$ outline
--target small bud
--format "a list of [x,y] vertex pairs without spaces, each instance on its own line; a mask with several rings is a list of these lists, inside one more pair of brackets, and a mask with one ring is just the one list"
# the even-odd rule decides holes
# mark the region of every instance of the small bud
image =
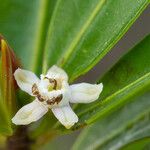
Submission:
[[0,73],[1,71],[0,78],[0,84],[2,96],[2,98],[4,102],[5,105],[6,103],[7,108],[10,112],[10,113],[14,110],[15,106],[15,90],[17,86],[16,82],[13,75],[15,71],[20,65],[20,64],[13,51],[9,46],[3,37],[0,34],[0,51],[1,55],[0,60],[1,61],[0,68]]

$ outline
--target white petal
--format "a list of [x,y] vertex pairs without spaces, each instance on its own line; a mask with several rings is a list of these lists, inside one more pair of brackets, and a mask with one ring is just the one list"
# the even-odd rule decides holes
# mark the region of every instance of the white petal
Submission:
[[55,65],[54,65],[48,70],[47,75],[49,78],[60,78],[67,81],[68,80],[68,76],[66,72],[62,69],[58,67]]
[[66,105],[66,106],[54,108],[52,108],[52,112],[53,112],[55,116],[61,123],[63,125],[68,129],[72,127],[77,121],[78,123],[78,118],[76,114],[73,112],[72,108],[68,105]]
[[48,110],[48,108],[42,104],[42,103],[37,100],[34,100],[33,102],[26,105],[20,109],[12,119],[12,122],[17,125],[26,125],[31,123],[32,122],[39,120]]
[[30,71],[24,70],[19,68],[15,71],[14,76],[16,81],[19,87],[24,91],[31,95],[32,95],[32,87],[34,83],[38,83],[39,81],[38,77],[33,73]]
[[78,83],[80,84],[75,84],[70,86],[71,92],[71,96],[72,94],[70,102],[73,103],[89,103],[94,101],[97,100],[103,88],[103,84],[102,83],[100,84],[96,84],[82,83]]

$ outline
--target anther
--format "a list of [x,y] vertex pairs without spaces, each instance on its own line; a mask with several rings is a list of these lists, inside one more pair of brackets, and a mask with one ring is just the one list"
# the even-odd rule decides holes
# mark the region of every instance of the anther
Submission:
[[39,94],[38,93],[37,97],[39,101],[43,102],[45,99]]
[[55,100],[57,104],[62,100],[63,96],[61,93],[58,97],[57,96]]
[[55,79],[46,77],[44,78],[49,80],[49,83],[53,84],[52,83],[54,84],[53,89],[56,90],[57,86],[57,81]]
[[52,98],[46,101],[48,105],[54,105],[56,102],[57,104],[62,100],[63,96],[61,93],[59,96],[55,98],[55,97]]
[[37,85],[34,83],[32,87],[32,91],[33,95],[38,95],[39,93]]
[[53,89],[56,90],[57,85],[57,81],[55,79],[51,79],[50,77],[49,82],[54,84]]
[[54,97],[50,99],[49,99],[46,101],[48,105],[51,105],[55,103],[55,98]]

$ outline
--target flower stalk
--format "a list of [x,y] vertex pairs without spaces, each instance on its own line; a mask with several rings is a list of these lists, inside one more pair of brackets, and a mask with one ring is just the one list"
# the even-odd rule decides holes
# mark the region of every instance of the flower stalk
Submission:
[[16,130],[13,135],[7,138],[6,148],[9,150],[30,150],[31,146],[31,144],[34,142],[29,138],[28,133],[28,127],[26,126],[19,126]]

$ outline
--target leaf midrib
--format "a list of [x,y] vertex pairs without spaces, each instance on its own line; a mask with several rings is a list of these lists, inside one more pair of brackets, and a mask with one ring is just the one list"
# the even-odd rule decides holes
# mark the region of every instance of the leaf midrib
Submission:
[[[88,19],[87,20],[83,25],[74,38],[68,47],[68,48],[65,52],[65,54],[64,52],[60,58],[57,63],[62,67],[66,62],[67,61],[69,57],[72,53],[74,49],[75,48],[82,37],[82,36],[86,31],[89,27],[97,15],[98,13],[101,9],[103,5],[106,1],[107,0],[99,0],[92,12]],[[63,59],[63,64],[61,60]]]
[[37,37],[34,42],[35,44],[35,46],[33,48],[33,54],[34,56],[31,63],[31,67],[30,68],[35,72],[39,73],[39,71],[41,72],[42,68],[41,66],[40,70],[41,69],[40,71],[39,69],[39,65],[42,63],[43,55],[42,51],[44,51],[44,47],[46,42],[46,34],[45,36],[47,28],[45,28],[45,24],[47,24],[44,22],[48,21],[46,19],[48,6],[49,0],[43,0],[45,1],[40,1],[39,5],[40,9],[39,7],[40,12],[39,10],[38,15],[39,16],[37,22],[37,24],[40,24],[37,26],[37,30],[36,37]]
[[[53,13],[51,17],[51,20],[48,31],[48,35],[51,35],[53,26],[54,26],[54,21],[56,17],[57,13],[57,10],[61,2],[61,0],[57,0],[54,8]],[[45,73],[46,73],[47,69],[48,69],[48,65],[46,59],[45,59],[47,55],[47,53],[45,52],[47,52],[45,48],[43,56],[43,61],[42,72]],[[47,44],[46,42],[45,47],[46,49]],[[47,39],[45,40],[48,40],[48,36]]]
[[[150,0],[149,1],[145,1],[145,2],[141,8],[139,10],[126,25],[122,27],[118,35],[118,36],[110,41],[110,46],[109,44],[106,48],[106,51],[102,51],[99,55],[100,56],[98,56],[90,63],[92,64],[96,64],[99,60],[105,56],[105,54],[107,54],[109,50],[110,49],[118,42],[121,37],[122,37],[123,33],[127,32],[127,31],[129,28],[136,20],[139,16],[140,14],[144,9],[145,8],[147,7],[150,2]],[[89,65],[87,68],[82,71],[82,73],[79,73],[75,75],[72,77],[71,76],[70,82],[73,82],[79,75],[84,74],[90,70],[91,66]]]

